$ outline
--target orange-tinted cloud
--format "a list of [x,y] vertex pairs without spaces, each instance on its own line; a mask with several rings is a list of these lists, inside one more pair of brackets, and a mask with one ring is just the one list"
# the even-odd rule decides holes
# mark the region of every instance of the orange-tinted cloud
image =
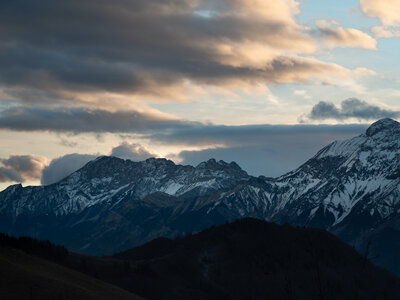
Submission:
[[372,37],[366,33],[360,30],[353,28],[345,28],[336,24],[332,24],[323,20],[319,20],[316,24],[323,41],[330,47],[341,47],[362,48],[372,50],[377,50],[377,41]]
[[[185,100],[193,88],[208,86],[216,86],[220,88],[249,87],[259,84],[266,85],[305,81],[320,77],[339,76],[351,71],[337,65],[303,57],[316,51],[318,43],[296,18],[300,12],[299,1],[291,0],[268,1],[258,0],[116,0],[111,2],[106,0],[71,1],[31,1],[15,0],[4,3],[0,13],[0,26],[7,29],[0,32],[0,90],[11,98],[35,104],[74,103],[85,106],[92,95],[106,94],[145,99],[158,99],[170,101]],[[340,45],[353,46],[349,41],[349,36],[363,41],[362,47],[373,48],[373,42],[360,32],[346,31],[335,36],[331,35],[330,40],[342,41]],[[118,97],[113,97],[113,101],[118,102]]]
[[150,150],[143,146],[137,143],[129,143],[125,141],[119,145],[113,148],[110,154],[111,156],[120,157],[118,158],[128,159],[136,161],[146,160],[145,159],[153,157],[157,157],[158,155],[154,153]]
[[360,0],[360,5],[362,10],[367,16],[372,17],[378,18],[384,25],[389,26],[400,26],[400,0]]
[[399,38],[400,36],[400,29],[395,29],[382,26],[375,26],[371,28],[371,30],[376,37],[379,38]]

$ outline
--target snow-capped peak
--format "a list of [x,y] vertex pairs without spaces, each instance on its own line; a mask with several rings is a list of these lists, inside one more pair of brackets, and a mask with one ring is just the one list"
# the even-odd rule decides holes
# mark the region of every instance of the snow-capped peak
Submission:
[[367,129],[366,134],[368,136],[372,136],[378,133],[378,132],[382,132],[393,133],[393,132],[400,133],[400,123],[392,119],[388,118],[384,118],[384,119],[379,120],[374,123]]

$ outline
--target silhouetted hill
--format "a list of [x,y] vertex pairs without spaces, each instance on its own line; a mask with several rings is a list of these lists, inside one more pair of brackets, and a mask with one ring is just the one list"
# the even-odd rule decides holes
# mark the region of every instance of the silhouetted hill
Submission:
[[[51,260],[61,262],[67,262],[69,255],[67,251],[62,247],[52,245],[48,242],[37,241],[29,238],[11,238],[4,235],[0,235],[0,299],[11,300],[45,300],[50,299],[64,300],[105,299],[103,300],[115,299],[126,300],[143,299],[122,289],[81,273],[44,259],[37,257],[39,256],[46,257]],[[25,252],[33,253],[36,255],[30,255]]]
[[137,264],[132,280],[136,286],[131,289],[153,299],[327,299],[400,299],[400,280],[388,272],[375,266],[352,248],[324,230],[304,228],[295,228],[288,225],[278,225],[254,219],[245,219],[206,230],[198,234],[172,240],[161,238],[141,246],[115,255],[116,258],[133,261]]
[[52,261],[59,263],[65,262],[70,253],[65,247],[53,244],[46,240],[39,240],[29,237],[11,237],[6,234],[0,233],[0,246],[5,247],[14,248],[22,251],[28,254],[30,254]]
[[[324,230],[273,224],[261,220],[248,218],[208,229],[200,233],[174,239],[159,238],[139,247],[108,257],[93,257],[67,252],[62,247],[54,246],[47,242],[39,242],[32,239],[19,239],[3,236],[0,240],[3,245],[7,244],[41,256],[120,287],[149,299],[327,299],[400,299],[400,279],[383,269],[375,266],[367,259],[351,247]],[[39,283],[46,282],[43,278],[51,278],[49,287],[58,287],[57,291],[69,290],[71,285],[67,279],[56,280],[52,274],[53,269],[62,268],[61,274],[78,274],[61,267],[27,255],[19,251],[12,250],[20,256],[14,264],[22,275],[31,278],[32,272],[40,272]],[[78,288],[73,284],[67,299],[91,299],[90,297],[72,298],[81,286],[101,284],[98,280],[88,281],[88,277],[81,275],[87,281],[79,280]],[[25,296],[29,285],[36,286],[36,281],[31,280],[28,285],[20,283]],[[36,261],[40,261],[46,267],[44,276]],[[25,262],[25,256],[34,261],[35,266]],[[13,272],[14,267],[8,267],[1,276],[8,272]],[[9,280],[9,284],[19,281]],[[112,297],[102,299],[119,299]],[[2,245],[0,249],[7,249]]]

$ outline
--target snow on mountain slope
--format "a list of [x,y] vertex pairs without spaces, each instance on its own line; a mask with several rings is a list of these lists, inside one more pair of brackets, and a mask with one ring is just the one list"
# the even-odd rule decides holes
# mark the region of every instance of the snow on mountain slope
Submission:
[[390,119],[383,119],[370,126],[366,133],[348,140],[334,142],[322,149],[312,158],[297,169],[273,180],[266,180],[264,184],[253,184],[251,180],[245,185],[237,188],[217,201],[208,212],[222,205],[233,211],[236,206],[240,216],[255,216],[278,222],[288,222],[296,224],[322,227],[328,229],[342,222],[358,204],[358,212],[373,214],[381,220],[399,212],[394,208],[399,205],[400,199],[399,195],[400,153],[400,127],[399,123]]
[[[91,254],[110,254],[145,242],[160,236],[173,236],[190,231],[198,231],[212,225],[243,217],[255,217],[280,223],[287,222],[294,224],[321,227],[332,231],[350,243],[361,245],[375,227],[385,231],[385,221],[395,225],[400,211],[400,123],[390,119],[383,119],[371,125],[366,133],[348,140],[334,142],[320,150],[316,155],[295,170],[275,179],[250,176],[235,163],[211,160],[201,163],[197,167],[176,165],[170,160],[153,158],[139,163],[112,157],[100,157],[59,182],[48,186],[24,188],[20,185],[14,185],[0,193],[0,230],[13,234],[27,234],[60,242],[76,251]],[[400,229],[393,225],[394,230]]]
[[309,212],[306,222],[313,224],[313,221],[316,217],[315,213],[320,209],[331,221],[327,223],[325,218],[323,227],[328,227],[340,223],[358,203],[362,203],[366,208],[368,203],[377,204],[374,213],[378,213],[380,218],[385,218],[396,212],[387,208],[397,206],[399,201],[400,139],[400,124],[390,119],[383,119],[370,126],[366,133],[348,140],[334,142],[321,150],[311,159],[296,170],[277,179],[278,184],[288,187],[288,192],[281,194],[280,208],[276,213],[289,219],[293,216]]
[[235,164],[228,164],[222,161],[211,160],[201,163],[198,167],[176,165],[171,161],[164,159],[156,159],[152,158],[142,162],[134,162],[113,157],[99,157],[71,175],[57,183],[47,186],[21,188],[20,184],[10,187],[3,192],[0,203],[0,212],[6,211],[15,216],[32,213],[54,213],[58,215],[63,215],[80,213],[87,208],[100,203],[113,204],[121,197],[129,194],[132,201],[137,201],[144,198],[148,195],[157,192],[162,192],[174,196],[181,196],[196,188],[200,194],[206,194],[213,190],[222,189],[233,185],[238,181],[247,179],[248,175]]

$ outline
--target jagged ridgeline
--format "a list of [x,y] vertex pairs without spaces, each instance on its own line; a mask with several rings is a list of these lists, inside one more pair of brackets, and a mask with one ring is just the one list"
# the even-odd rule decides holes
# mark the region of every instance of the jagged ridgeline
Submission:
[[400,251],[400,123],[390,119],[383,119],[371,125],[365,133],[349,140],[337,141],[325,147],[312,158],[295,170],[275,179],[250,176],[235,163],[211,160],[202,163],[195,167],[176,165],[171,161],[163,159],[150,159],[140,162],[134,162],[113,157],[100,157],[59,182],[48,186],[34,187],[11,186],[0,194],[0,230],[13,235],[27,235],[50,240],[80,253],[100,255],[110,254],[142,244],[160,236],[171,237],[188,232],[196,232],[208,227],[243,217],[254,217],[275,222],[324,228],[336,234],[351,245],[363,252],[371,240],[370,255],[376,257],[376,262],[400,275],[399,255]]

